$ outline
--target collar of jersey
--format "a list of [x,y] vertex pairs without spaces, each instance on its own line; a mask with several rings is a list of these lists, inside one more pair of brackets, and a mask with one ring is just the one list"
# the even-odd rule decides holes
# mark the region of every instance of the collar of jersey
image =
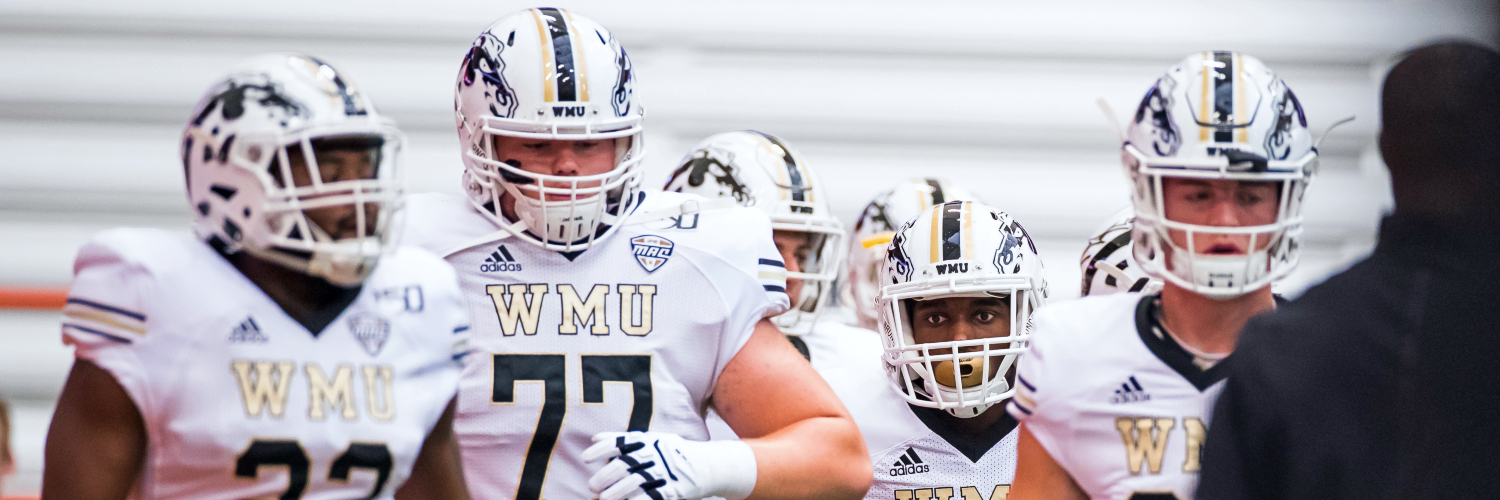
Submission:
[[1135,321],[1140,338],[1146,346],[1155,356],[1202,392],[1226,377],[1227,371],[1226,365],[1233,359],[1232,354],[1225,357],[1208,370],[1203,370],[1193,362],[1193,355],[1177,343],[1171,336],[1166,334],[1158,319],[1157,311],[1160,307],[1160,293],[1141,297],[1136,310]]
[[1001,440],[1017,427],[1018,423],[1012,416],[1005,412],[1003,402],[991,407],[985,411],[1000,411],[1003,415],[979,436],[972,436],[957,429],[952,423],[953,416],[945,411],[931,408],[908,405],[913,413],[928,428],[975,464]]

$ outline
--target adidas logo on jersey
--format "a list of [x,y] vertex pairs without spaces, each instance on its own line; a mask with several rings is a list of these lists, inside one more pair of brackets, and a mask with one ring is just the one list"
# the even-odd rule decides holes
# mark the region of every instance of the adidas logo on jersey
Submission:
[[908,447],[905,453],[901,455],[899,460],[894,463],[889,473],[892,476],[900,476],[917,474],[929,472],[929,466],[922,461],[915,452],[913,448]]
[[266,343],[269,339],[260,330],[252,317],[248,317],[231,330],[228,341],[232,343]]
[[508,251],[504,245],[501,245],[488,256],[480,267],[480,272],[512,272],[521,271],[522,267]]
[[1132,374],[1127,381],[1121,384],[1121,387],[1115,390],[1109,401],[1112,404],[1116,404],[1151,401],[1150,395],[1146,392]]

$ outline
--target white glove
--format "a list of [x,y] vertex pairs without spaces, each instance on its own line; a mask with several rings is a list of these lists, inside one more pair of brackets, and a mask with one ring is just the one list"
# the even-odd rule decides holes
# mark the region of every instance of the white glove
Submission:
[[757,474],[755,457],[749,446],[741,441],[691,441],[667,432],[630,432],[607,432],[593,435],[594,444],[583,452],[582,458],[590,462],[607,458],[607,463],[590,478],[589,487],[602,500],[687,500],[719,495],[728,500],[740,500],[748,497],[755,485]]

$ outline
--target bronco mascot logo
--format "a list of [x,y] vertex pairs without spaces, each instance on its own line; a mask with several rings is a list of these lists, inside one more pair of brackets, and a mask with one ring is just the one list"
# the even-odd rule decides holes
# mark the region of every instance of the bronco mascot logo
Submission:
[[506,44],[487,31],[477,39],[465,57],[462,67],[463,73],[459,80],[459,91],[477,84],[483,85],[484,94],[487,99],[490,114],[497,117],[508,118],[513,117],[518,104],[515,92],[505,79],[503,74],[505,64],[501,56]]
[[[740,205],[749,206],[754,204],[754,198],[745,185],[740,182],[732,165],[733,154],[722,149],[710,147],[697,153],[685,161],[673,174],[668,182],[669,186],[675,184],[680,176],[687,174],[686,182],[688,186],[695,187],[703,186],[709,175],[719,186],[718,197],[730,196]],[[680,185],[677,190],[681,191]]]

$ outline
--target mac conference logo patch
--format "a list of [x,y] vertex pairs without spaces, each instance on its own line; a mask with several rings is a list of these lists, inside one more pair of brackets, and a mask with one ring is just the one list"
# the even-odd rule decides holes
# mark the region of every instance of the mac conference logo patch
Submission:
[[388,321],[381,317],[369,314],[355,315],[348,319],[348,327],[354,337],[371,356],[377,356],[389,338],[391,329]]
[[631,239],[630,242],[633,254],[638,263],[649,273],[653,272],[663,266],[671,255],[674,246],[673,242],[663,237],[651,235],[642,235]]

